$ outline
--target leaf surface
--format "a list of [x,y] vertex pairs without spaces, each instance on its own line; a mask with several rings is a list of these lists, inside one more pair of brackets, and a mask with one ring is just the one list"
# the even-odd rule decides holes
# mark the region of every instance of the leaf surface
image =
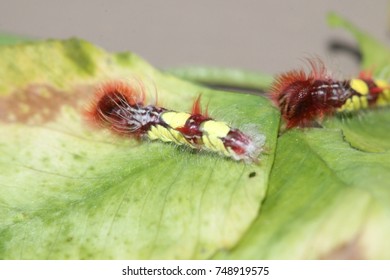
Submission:
[[[349,115],[331,117],[323,124],[323,128],[295,129],[285,133],[278,139],[275,161],[271,174],[267,195],[258,216],[248,231],[232,250],[219,251],[214,258],[243,259],[390,259],[390,247],[387,241],[390,230],[390,111],[388,107],[367,110]],[[346,20],[332,13],[329,18],[330,25],[344,27],[357,37],[364,58],[362,68],[369,68],[374,65],[379,73],[385,73],[390,64],[390,53],[388,48],[360,30]]]
[[[0,47],[0,259],[206,259],[222,248],[230,248],[237,242],[256,216],[264,197],[272,164],[280,115],[265,98],[249,95],[243,95],[205,89],[161,73],[132,53],[111,54],[84,41],[73,39],[65,41],[52,40]],[[82,112],[88,105],[96,86],[110,79],[134,79],[143,81],[149,92],[148,100],[153,101],[157,91],[159,103],[172,110],[189,111],[194,100],[201,92],[203,103],[208,103],[210,116],[256,134],[263,133],[267,136],[266,146],[267,152],[261,156],[259,164],[246,164],[201,151],[197,152],[186,148],[159,142],[140,142],[115,136],[102,129],[92,129],[83,118]]]

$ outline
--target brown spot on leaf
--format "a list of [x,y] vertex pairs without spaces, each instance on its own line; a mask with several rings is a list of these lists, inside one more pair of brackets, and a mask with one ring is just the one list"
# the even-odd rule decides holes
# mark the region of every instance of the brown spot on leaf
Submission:
[[358,260],[365,259],[364,255],[360,247],[359,246],[359,239],[360,238],[356,237],[351,240],[350,241],[343,244],[331,251],[321,257],[321,259],[334,260]]
[[55,120],[60,113],[63,106],[67,106],[79,108],[84,105],[87,99],[93,91],[93,87],[84,85],[75,87],[73,90],[69,91],[60,90],[50,85],[34,84],[28,86],[25,88],[16,90],[10,95],[4,97],[0,97],[0,122],[35,124],[33,125],[43,124]]

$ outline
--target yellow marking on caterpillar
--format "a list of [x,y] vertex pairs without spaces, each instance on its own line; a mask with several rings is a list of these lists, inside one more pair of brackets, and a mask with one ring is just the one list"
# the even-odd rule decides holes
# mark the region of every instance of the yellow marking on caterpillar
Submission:
[[352,96],[352,100],[353,108],[356,110],[360,109],[360,99],[359,97],[355,95],[356,96]]
[[390,86],[385,80],[378,79],[380,80],[374,80],[375,84],[379,87],[382,88],[386,88]]
[[367,95],[369,93],[369,89],[367,85],[363,80],[359,79],[351,79],[350,82],[350,87],[354,90],[362,95]]
[[344,105],[338,109],[338,112],[349,111],[353,111],[353,106],[352,101],[351,99],[347,99]]
[[359,96],[355,95],[351,98],[347,99],[345,103],[342,107],[338,109],[339,112],[346,111],[353,111],[358,110],[363,108],[363,109],[368,107],[368,101],[366,96]]
[[366,97],[367,96],[364,96],[360,97],[361,108],[365,109],[368,108],[368,101]]
[[386,106],[390,104],[390,84],[383,80],[375,80],[374,82],[378,87],[383,88],[383,91],[379,96],[376,103],[379,106]]
[[230,155],[229,151],[227,151],[221,139],[222,138],[226,137],[230,130],[230,127],[226,124],[227,123],[210,120],[211,121],[205,121],[205,122],[201,124],[200,129],[201,129],[203,133],[202,140],[205,146],[209,149],[214,151],[223,153],[224,155],[228,156]]
[[183,127],[191,115],[187,113],[181,112],[164,112],[161,117],[163,121],[169,125],[171,127],[175,129],[181,127]]
[[[173,142],[179,145],[186,145],[193,148],[197,148],[186,140],[184,136],[178,131],[174,128],[183,127],[190,116],[191,115],[186,113],[172,112],[167,112],[162,115],[163,121],[173,128],[167,128],[163,126],[159,125],[155,125],[151,127],[147,134],[148,138],[151,140],[160,140],[164,142]],[[202,137],[202,141],[205,147],[210,150],[221,153],[229,157],[231,154],[225,147],[223,141],[220,139],[226,137],[230,130],[230,127],[225,123],[212,120],[203,122],[200,126],[200,129],[203,133]]]
[[202,138],[203,144],[209,149],[213,151],[222,153],[227,156],[231,155],[230,154],[226,149],[221,139],[214,136],[207,135],[203,135]]
[[213,135],[214,137],[218,137],[223,138],[221,137],[226,137],[230,130],[230,127],[226,124],[227,123],[210,120],[202,123],[200,127],[202,131],[206,132],[209,135]]
[[150,140],[156,140],[158,139],[164,142],[173,142],[179,145],[187,145],[192,147],[192,146],[184,137],[181,133],[173,129],[166,128],[160,125],[156,125],[151,127],[147,134]]

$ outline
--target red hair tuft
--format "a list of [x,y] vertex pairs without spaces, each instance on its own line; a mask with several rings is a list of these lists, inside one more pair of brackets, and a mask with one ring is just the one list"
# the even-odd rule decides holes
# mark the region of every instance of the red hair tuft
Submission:
[[98,87],[95,91],[94,98],[89,107],[84,113],[85,117],[90,123],[95,124],[101,125],[109,111],[123,101],[131,105],[139,104],[143,105],[145,98],[145,89],[142,83],[138,82],[138,86],[134,87],[124,82],[120,81],[110,81]]
[[359,75],[358,76],[359,79],[366,80],[372,80],[373,78],[373,69],[368,69],[360,71]]
[[313,90],[317,81],[321,81],[325,83],[332,81],[322,61],[318,59],[307,59],[308,68],[311,70],[307,74],[303,69],[290,71],[277,76],[270,90],[270,98],[276,106],[280,109],[282,116],[287,121],[287,128],[291,128],[297,126],[307,126],[316,116],[321,117],[326,113],[327,109],[314,103],[312,98]]
[[201,95],[199,95],[195,100],[192,107],[192,113],[193,115],[202,114],[207,118],[208,116],[208,107],[206,107],[206,109],[204,113],[201,111],[203,111],[201,105]]
[[294,70],[281,74],[277,76],[274,83],[271,87],[271,98],[277,106],[279,102],[277,102],[279,95],[283,94],[283,91],[292,84],[299,83],[311,84],[316,80],[332,80],[324,64],[320,59],[316,58],[307,58],[306,62],[310,71],[307,73],[302,69],[298,70]]

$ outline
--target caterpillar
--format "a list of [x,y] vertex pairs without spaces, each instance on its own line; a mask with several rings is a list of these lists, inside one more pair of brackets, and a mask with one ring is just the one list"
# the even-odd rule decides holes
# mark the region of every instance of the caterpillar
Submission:
[[341,81],[333,79],[326,69],[324,65],[320,60],[308,59],[310,71],[307,73],[303,70],[293,70],[277,76],[270,90],[270,97],[274,104],[280,109],[282,117],[285,121],[287,130],[293,127],[304,127],[309,126],[315,121],[338,112],[350,112],[372,107],[390,105],[390,84],[383,80],[377,80],[373,78],[371,74],[367,72],[363,72],[356,78]]
[[196,99],[192,107],[192,113],[179,112],[150,104],[145,104],[146,91],[143,85],[135,87],[121,81],[111,81],[99,87],[95,94],[95,99],[85,113],[88,120],[93,123],[105,127],[118,134],[140,140],[145,139],[174,143],[178,145],[184,145],[193,149],[211,151],[230,158],[247,162],[256,162],[265,141],[265,136],[261,134],[251,137],[238,129],[230,127],[227,123],[215,120],[208,116],[208,112],[202,114],[201,102],[201,95]]

